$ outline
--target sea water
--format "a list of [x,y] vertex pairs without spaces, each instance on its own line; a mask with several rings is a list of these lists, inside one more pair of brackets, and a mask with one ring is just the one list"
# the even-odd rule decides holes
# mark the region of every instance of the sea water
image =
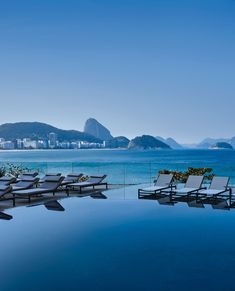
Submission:
[[71,172],[81,172],[88,175],[107,174],[110,183],[134,184],[137,183],[150,183],[156,175],[157,171],[165,169],[172,170],[185,170],[189,167],[200,167],[212,168],[215,175],[229,176],[231,179],[231,183],[235,183],[235,150],[169,150],[147,151],[113,150],[32,150],[28,151],[0,151],[0,161],[1,165],[8,163],[13,163],[32,170],[38,170],[41,175],[48,172],[59,172],[63,174],[67,174]]

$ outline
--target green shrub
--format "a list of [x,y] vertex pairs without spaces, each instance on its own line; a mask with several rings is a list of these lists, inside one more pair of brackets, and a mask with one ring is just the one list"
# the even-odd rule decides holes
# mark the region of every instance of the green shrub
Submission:
[[213,170],[212,168],[197,168],[189,167],[187,171],[178,171],[166,170],[162,170],[158,173],[165,174],[173,174],[174,180],[176,182],[184,183],[186,182],[189,175],[203,175],[205,179],[206,180],[210,181],[214,177]]
[[0,177],[5,176],[13,176],[18,177],[25,172],[29,172],[30,170],[30,169],[21,165],[11,164],[13,163],[8,163],[0,167]]

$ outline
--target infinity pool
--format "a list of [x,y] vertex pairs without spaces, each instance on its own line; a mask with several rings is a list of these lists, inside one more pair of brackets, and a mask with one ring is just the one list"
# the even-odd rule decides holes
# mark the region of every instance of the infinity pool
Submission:
[[193,203],[162,203],[156,200],[139,200],[137,196],[137,186],[122,189],[112,190],[95,195],[81,198],[73,197],[42,205],[31,207],[20,207],[11,209],[6,212],[14,217],[10,220],[0,220],[1,245],[0,284],[0,291],[23,290],[152,290],[235,290],[234,276],[235,266],[235,209],[220,208],[216,209],[207,204],[197,208]]

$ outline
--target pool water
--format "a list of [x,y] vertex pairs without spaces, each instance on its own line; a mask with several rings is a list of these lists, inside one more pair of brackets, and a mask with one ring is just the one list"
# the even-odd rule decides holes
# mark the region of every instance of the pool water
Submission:
[[235,290],[234,278],[235,260],[235,209],[215,209],[207,203],[204,208],[196,207],[191,207],[186,203],[160,203],[156,200],[142,200],[137,197],[137,185],[123,189],[112,190],[90,197],[72,197],[61,200],[51,205],[37,205],[33,207],[17,207],[6,212],[13,216],[13,220],[0,220],[1,243],[0,286],[0,291],[25,290],[151,290]]

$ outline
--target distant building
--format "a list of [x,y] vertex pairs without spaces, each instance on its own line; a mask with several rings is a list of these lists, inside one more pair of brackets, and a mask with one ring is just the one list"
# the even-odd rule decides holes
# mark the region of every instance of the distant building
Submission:
[[81,149],[90,149],[99,148],[103,148],[103,144],[97,143],[92,143],[84,141],[79,141],[78,144],[78,148]]
[[11,150],[15,149],[15,144],[11,141],[5,141],[1,143],[0,142],[0,147],[3,149],[7,150]]
[[71,142],[70,147],[72,149],[78,149],[78,142]]
[[59,148],[64,149],[69,149],[70,147],[70,142],[62,142],[60,143],[59,144]]
[[46,140],[38,140],[38,148],[41,149],[48,149],[48,141]]
[[23,141],[20,139],[16,139],[16,148],[19,149],[23,149]]
[[48,138],[49,148],[54,149],[57,147],[57,134],[53,132],[50,132]]
[[32,140],[27,138],[28,139],[24,139],[23,142],[23,148],[26,149],[37,149],[38,147],[38,142],[36,140]]

